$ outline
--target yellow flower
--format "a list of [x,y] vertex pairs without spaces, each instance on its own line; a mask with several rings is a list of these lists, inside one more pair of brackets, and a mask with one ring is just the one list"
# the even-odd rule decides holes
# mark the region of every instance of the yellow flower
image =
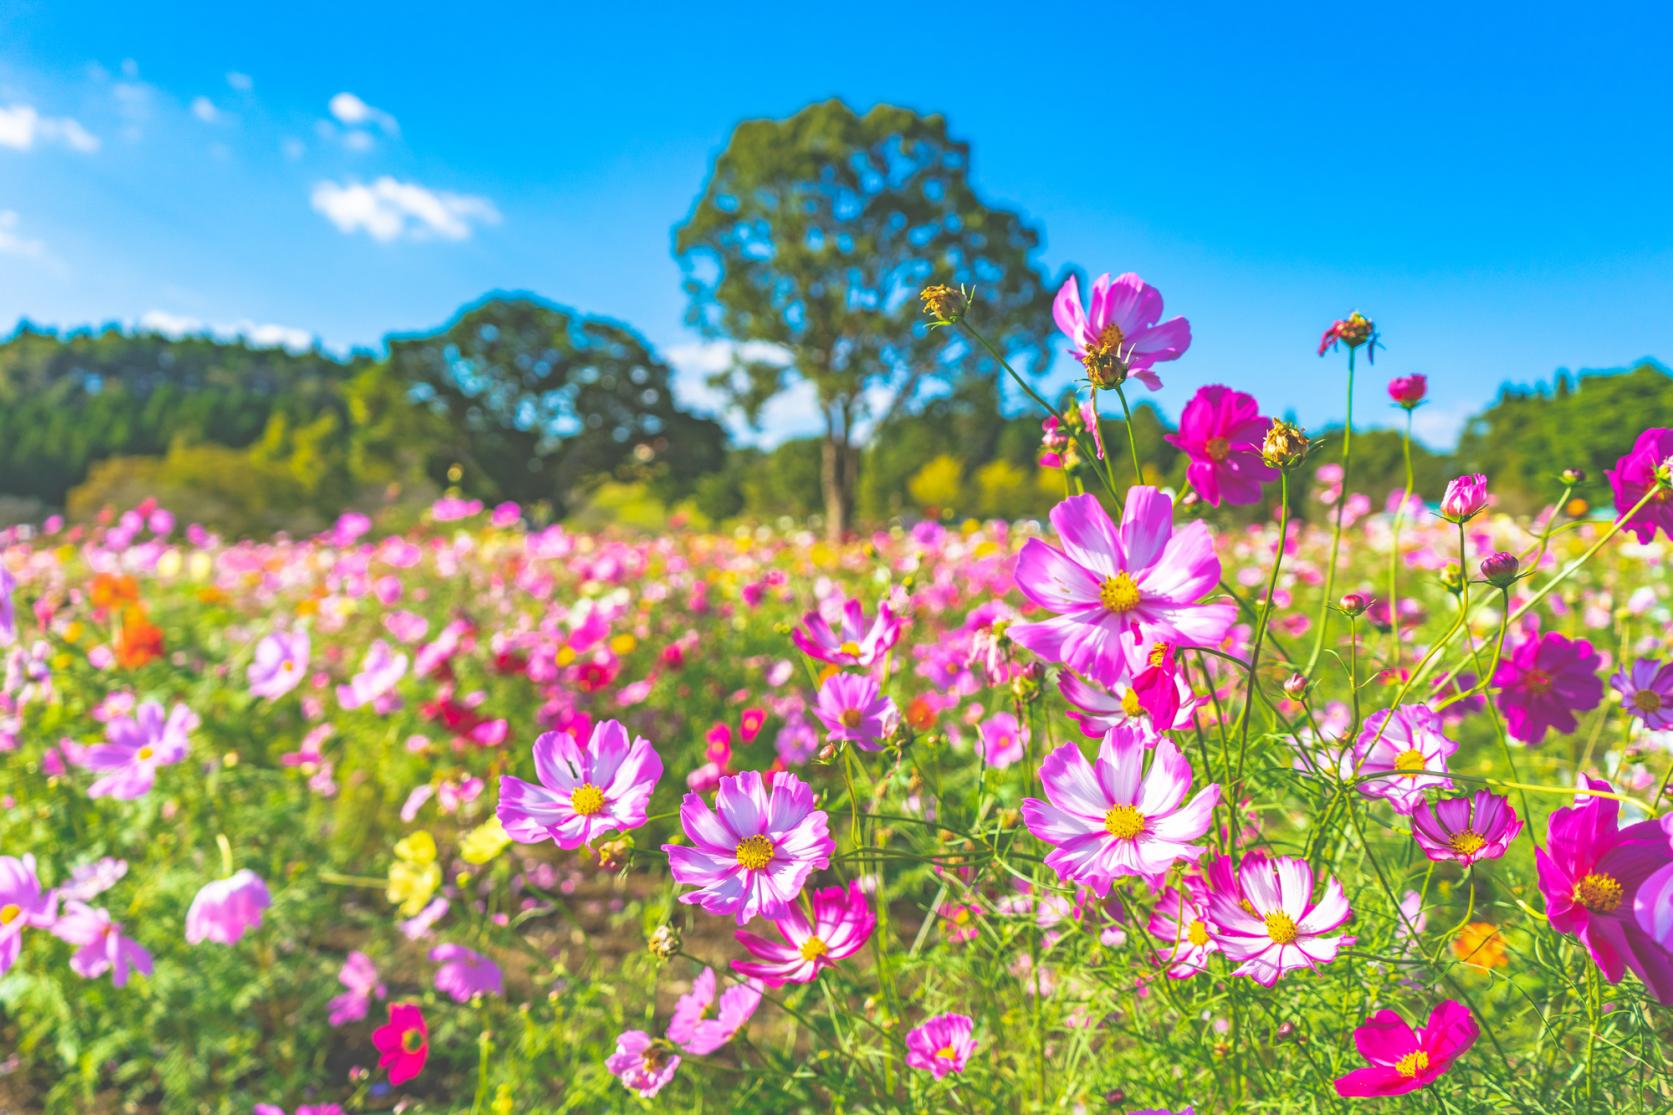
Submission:
[[1466,964],[1484,969],[1497,968],[1505,963],[1506,946],[1498,928],[1493,924],[1485,922],[1472,922],[1465,926],[1454,940],[1451,946],[1455,956]]
[[437,848],[433,837],[426,831],[420,830],[411,834],[396,843],[394,851],[397,858],[389,867],[387,897],[390,902],[398,904],[403,916],[412,917],[424,909],[442,881],[441,868],[436,862]]
[[461,840],[460,853],[465,862],[474,865],[486,864],[500,855],[511,842],[497,816],[467,833]]
[[618,656],[625,656],[631,653],[637,646],[637,638],[630,633],[623,633],[612,637],[609,643],[610,650]]

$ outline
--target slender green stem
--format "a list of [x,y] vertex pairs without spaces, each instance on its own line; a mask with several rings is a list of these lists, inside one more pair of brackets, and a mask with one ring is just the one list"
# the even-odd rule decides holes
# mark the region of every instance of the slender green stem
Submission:
[[1347,399],[1343,446],[1341,485],[1336,507],[1331,547],[1322,600],[1318,616],[1315,643],[1304,672],[1311,676],[1322,654],[1328,632],[1330,617],[1330,606],[1334,596],[1344,512],[1349,492],[1350,477],[1353,406],[1356,349],[1350,346],[1348,356]]
[[1144,485],[1143,471],[1136,443],[1136,435],[1133,424],[1132,414],[1125,396],[1123,387],[1118,384],[1115,389],[1116,393],[1121,404],[1124,417],[1125,428],[1135,475],[1135,484]]

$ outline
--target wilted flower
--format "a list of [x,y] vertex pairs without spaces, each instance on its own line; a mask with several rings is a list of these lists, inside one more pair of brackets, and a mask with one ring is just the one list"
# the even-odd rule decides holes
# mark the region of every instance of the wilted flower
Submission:
[[1332,350],[1340,343],[1352,350],[1369,342],[1368,356],[1374,363],[1374,352],[1377,344],[1374,323],[1359,311],[1354,311],[1347,319],[1335,321],[1323,334],[1317,354],[1322,357],[1327,351]]
[[954,325],[963,318],[968,309],[969,299],[963,291],[944,284],[933,284],[923,288],[920,294],[924,313],[932,317],[936,324]]
[[1266,465],[1279,470],[1287,470],[1300,464],[1308,455],[1310,444],[1305,432],[1298,426],[1280,419],[1273,419],[1264,437],[1261,448],[1261,456]]

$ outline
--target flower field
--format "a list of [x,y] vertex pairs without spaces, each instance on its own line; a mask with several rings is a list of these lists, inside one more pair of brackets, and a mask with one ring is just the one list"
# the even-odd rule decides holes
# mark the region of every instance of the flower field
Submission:
[[[1204,387],[1172,436],[1192,458],[1188,492],[1162,491],[1093,405],[1046,418],[1041,465],[1061,473],[1063,498],[1034,521],[909,524],[836,545],[794,528],[636,536],[530,526],[519,510],[444,497],[419,526],[393,534],[352,513],[316,537],[227,543],[149,504],[89,525],[12,529],[0,555],[0,1110],[209,1112],[560,1111],[1667,1112],[1673,1012],[1673,594],[1668,430],[1626,431],[1610,477],[1552,476],[1550,507],[1529,521],[1494,512],[1490,477],[1462,477],[1443,492],[1356,492],[1349,441],[1319,445],[1229,388]],[[1059,295],[1056,315],[1104,408],[1190,344],[1152,287],[1126,276]],[[1343,460],[1336,486],[1289,506],[1288,472],[1310,454]],[[926,307],[946,328],[979,329],[981,304],[933,287]],[[1363,365],[1377,338],[1357,314],[1325,336]],[[1400,377],[1388,396],[1408,411],[1423,399],[1422,377]],[[1266,499],[1275,510],[1241,527],[1221,508]]]

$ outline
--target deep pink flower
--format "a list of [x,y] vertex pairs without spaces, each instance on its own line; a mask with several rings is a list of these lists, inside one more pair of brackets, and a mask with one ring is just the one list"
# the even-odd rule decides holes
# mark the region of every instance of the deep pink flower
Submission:
[[1083,494],[1061,501],[1050,514],[1064,549],[1030,538],[1019,555],[1014,576],[1019,589],[1031,602],[1058,614],[1049,621],[1011,624],[1007,633],[1016,642],[1044,658],[1064,663],[1106,686],[1145,670],[1152,647],[1214,647],[1222,640],[1236,615],[1233,604],[1198,604],[1218,583],[1221,568],[1207,524],[1197,520],[1175,532],[1172,520],[1172,501],[1150,486],[1130,488],[1119,530],[1093,495]]
[[1053,302],[1053,316],[1058,328],[1071,340],[1071,353],[1087,367],[1089,376],[1098,387],[1114,387],[1130,375],[1153,391],[1161,389],[1161,380],[1151,368],[1158,362],[1178,359],[1190,347],[1191,335],[1188,321],[1182,316],[1159,322],[1164,303],[1159,291],[1131,272],[1112,279],[1106,272],[1092,283],[1090,310],[1083,309],[1076,276],[1071,275],[1060,289]]
[[1467,868],[1480,860],[1501,858],[1524,825],[1503,796],[1479,789],[1471,795],[1441,799],[1433,804],[1421,797],[1410,815],[1412,836],[1431,861],[1454,861]]
[[1410,815],[1424,799],[1425,789],[1451,787],[1451,780],[1445,776],[1447,758],[1457,750],[1458,744],[1442,733],[1440,717],[1425,705],[1403,705],[1393,710],[1379,710],[1368,717],[1355,745],[1354,756],[1355,769],[1360,777],[1377,775],[1357,784],[1364,796],[1385,798],[1400,814]]
[[1208,877],[1210,888],[1209,914],[1220,950],[1237,966],[1233,975],[1247,975],[1265,987],[1273,986],[1285,971],[1314,967],[1334,961],[1341,947],[1354,943],[1352,936],[1324,936],[1353,917],[1340,882],[1328,879],[1323,895],[1316,904],[1313,900],[1315,882],[1311,866],[1304,859],[1289,857],[1268,858],[1252,853],[1233,871],[1228,860],[1219,860],[1209,866]]
[[[1023,821],[1036,838],[1055,846],[1044,861],[1064,879],[1091,887],[1100,896],[1107,895],[1114,878],[1131,874],[1157,883],[1175,861],[1198,859],[1206,849],[1193,843],[1207,831],[1221,789],[1212,783],[1186,803],[1192,780],[1191,766],[1171,740],[1154,741],[1152,732],[1130,726],[1112,728],[1103,738],[1095,765],[1087,762],[1076,743],[1066,743],[1048,755],[1039,769],[1047,800],[1027,799],[1022,804]],[[1144,759],[1149,746],[1155,747],[1147,772]]]
[[1423,374],[1412,374],[1393,378],[1389,383],[1387,389],[1392,402],[1408,410],[1414,409],[1424,400],[1427,390],[1427,380]]
[[1013,714],[1001,711],[979,723],[977,747],[985,764],[998,768],[1007,768],[1025,756],[1026,733]]
[[226,945],[233,945],[249,930],[260,925],[262,913],[271,903],[269,892],[263,881],[250,870],[242,868],[230,877],[205,884],[197,893],[186,915],[185,934],[187,942],[195,945],[207,940]]
[[716,916],[733,916],[740,927],[756,916],[776,919],[786,915],[814,869],[826,868],[836,845],[828,833],[827,813],[814,807],[812,790],[800,779],[786,771],[774,774],[770,786],[757,771],[721,777],[714,811],[695,793],[686,794],[680,811],[683,830],[693,845],[663,844],[675,881],[699,888],[680,895],[680,902],[699,905]]
[[1328,351],[1334,350],[1339,343],[1344,344],[1352,351],[1362,345],[1368,344],[1367,353],[1368,359],[1374,363],[1374,353],[1379,343],[1373,322],[1356,310],[1347,319],[1337,320],[1323,333],[1318,349],[1318,355],[1322,357]]
[[1371,1065],[1352,1071],[1334,1082],[1338,1094],[1345,1097],[1391,1096],[1404,1094],[1429,1085],[1450,1068],[1452,1063],[1472,1046],[1481,1031],[1469,1010],[1455,1000],[1444,1000],[1433,1009],[1426,1025],[1416,1032],[1393,1010],[1380,1010],[1354,1031],[1355,1046]]
[[370,958],[364,953],[357,950],[349,953],[337,976],[345,990],[329,1002],[330,1012],[328,1020],[333,1027],[364,1019],[372,1000],[386,998],[387,992]]
[[[1659,530],[1673,539],[1673,478],[1669,477],[1670,462],[1673,458],[1673,428],[1649,428],[1640,434],[1627,454],[1618,460],[1616,467],[1605,472],[1614,495],[1618,521],[1642,543],[1649,543]],[[1653,488],[1657,494],[1630,520],[1625,516]]]
[[440,964],[434,976],[434,985],[436,990],[451,997],[456,1003],[467,1003],[476,995],[503,996],[503,980],[500,968],[490,959],[466,947],[455,944],[443,944],[433,948],[429,955],[431,960]]
[[1168,888],[1161,893],[1150,917],[1148,932],[1158,945],[1157,961],[1166,966],[1169,978],[1186,978],[1206,970],[1208,956],[1219,950],[1208,920],[1206,891],[1199,880],[1189,879],[1183,889]]
[[631,1030],[619,1035],[614,1054],[606,1059],[605,1064],[608,1070],[619,1078],[624,1086],[645,1098],[654,1097],[673,1077],[682,1059],[668,1041],[653,1039],[643,1031]]
[[0,975],[4,975],[17,961],[21,948],[21,936],[24,928],[50,928],[56,916],[56,900],[51,892],[43,893],[36,870],[35,859],[31,853],[22,857],[0,856]]
[[[1161,671],[1150,677],[1153,668],[1148,668],[1131,682],[1118,682],[1111,688],[1088,683],[1066,668],[1058,673],[1058,687],[1069,706],[1066,713],[1079,724],[1084,735],[1099,739],[1113,727],[1131,722],[1148,724],[1153,732],[1188,727],[1192,722],[1192,713],[1202,702],[1192,694],[1181,673],[1175,672],[1170,679],[1175,689],[1171,701],[1160,687]],[[1170,720],[1168,714],[1170,707],[1174,711]]]
[[89,747],[78,762],[87,769],[106,772],[89,786],[88,795],[93,798],[106,797],[128,800],[144,796],[153,786],[158,767],[181,762],[188,753],[189,733],[199,725],[199,718],[184,705],[176,704],[166,714],[160,704],[149,701],[138,706],[132,719],[118,716],[107,722],[105,732],[106,742]]
[[78,900],[70,900],[52,926],[53,935],[79,949],[70,960],[71,969],[84,978],[94,979],[108,971],[116,988],[124,987],[132,970],[148,975],[152,972],[152,958],[148,951],[123,933],[121,924],[114,921],[105,909],[92,907]]
[[1191,459],[1185,478],[1205,502],[1213,506],[1255,504],[1261,499],[1261,485],[1278,479],[1278,470],[1264,463],[1260,449],[1271,420],[1261,415],[1255,397],[1217,384],[1199,388],[1181,412],[1178,432],[1164,435],[1165,440],[1185,451]]
[[[1663,951],[1673,954],[1673,862],[1654,872],[1641,884],[1634,902],[1634,916],[1640,929],[1659,945]],[[1662,826],[1673,842],[1673,821],[1663,819]]]
[[1484,474],[1466,474],[1449,482],[1440,505],[1441,516],[1454,523],[1462,523],[1474,517],[1486,508],[1488,499],[1487,479]]
[[717,995],[717,980],[713,968],[705,968],[694,981],[692,990],[676,1002],[666,1037],[691,1055],[706,1055],[724,1046],[748,1021],[755,1011],[762,997],[762,983],[752,979],[732,986]]
[[647,739],[635,736],[630,743],[627,730],[614,719],[595,724],[584,748],[569,732],[545,732],[535,740],[532,750],[539,786],[510,775],[502,777],[496,814],[510,839],[522,843],[537,843],[549,838],[566,850],[581,847],[606,831],[634,829],[645,823],[647,807],[664,768],[657,752]]
[[770,986],[811,982],[823,970],[863,949],[875,927],[875,917],[857,879],[847,887],[831,887],[814,891],[811,897],[813,916],[811,924],[799,904],[792,904],[772,924],[784,941],[774,942],[741,929],[735,933],[736,939],[756,960],[732,962],[732,967],[741,974],[759,979]]
[[[299,1105],[295,1110],[295,1115],[343,1115],[343,1111],[340,1105],[333,1103],[318,1105],[309,1104]],[[278,1105],[259,1103],[252,1108],[252,1115],[285,1115],[284,1109]]]
[[[1641,925],[1636,910],[1641,887],[1673,863],[1673,839],[1660,822],[1648,819],[1623,829],[1618,827],[1619,804],[1615,799],[1587,796],[1574,805],[1554,811],[1549,820],[1546,846],[1535,851],[1538,880],[1552,928],[1580,938],[1609,983],[1619,982],[1628,968],[1637,974],[1657,1001],[1673,1005],[1673,953]],[[1609,783],[1587,777],[1589,789],[1613,792]]]
[[827,728],[827,739],[834,742],[849,741],[868,751],[879,751],[896,715],[894,702],[881,695],[877,681],[869,676],[837,673],[828,678],[820,688],[812,712]]
[[1623,707],[1628,713],[1642,720],[1647,730],[1658,731],[1673,729],[1673,661],[1665,662],[1641,658],[1629,669],[1622,669],[1609,680],[1621,695]]
[[421,1010],[417,1005],[403,1003],[388,1005],[388,1023],[373,1031],[371,1037],[373,1045],[380,1053],[379,1066],[388,1069],[389,1084],[398,1086],[418,1076],[425,1066],[429,1052],[428,1029]]
[[1527,744],[1538,744],[1550,728],[1565,734],[1577,730],[1576,712],[1585,712],[1600,705],[1605,687],[1597,674],[1602,660],[1588,640],[1571,640],[1555,632],[1526,637],[1500,663],[1492,678],[1492,685],[1500,690],[1498,703],[1510,735]]
[[877,618],[867,625],[862,604],[856,599],[849,599],[843,604],[841,630],[834,630],[818,610],[810,611],[802,618],[805,629],[798,628],[792,632],[792,640],[803,652],[816,659],[836,665],[868,668],[881,661],[883,657],[899,640],[903,624],[886,603],[879,603]]
[[248,689],[252,695],[270,700],[284,696],[302,682],[307,672],[310,655],[310,641],[306,631],[287,632],[273,631],[258,642],[247,672]]
[[975,1048],[973,1033],[974,1024],[971,1018],[962,1014],[944,1013],[933,1017],[909,1031],[906,1037],[907,1063],[910,1067],[931,1072],[938,1081],[950,1073],[962,1072]]
[[14,596],[16,585],[16,579],[4,565],[0,563],[0,646],[8,646],[16,641],[15,605]]

